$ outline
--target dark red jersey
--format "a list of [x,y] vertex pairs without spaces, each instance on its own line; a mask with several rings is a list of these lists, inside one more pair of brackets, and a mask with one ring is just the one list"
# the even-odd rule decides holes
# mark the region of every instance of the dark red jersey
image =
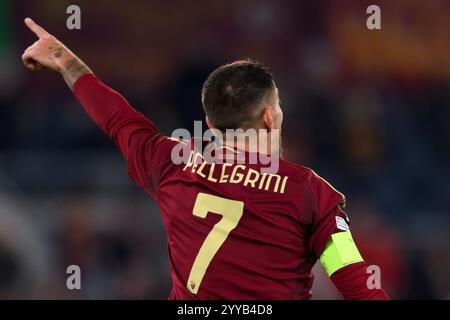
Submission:
[[74,89],[75,95],[91,117],[120,148],[127,162],[129,176],[159,203],[167,235],[173,288],[169,299],[307,299],[311,297],[312,277],[311,269],[317,261],[332,233],[338,232],[337,219],[348,221],[345,213],[340,209],[345,202],[344,196],[310,169],[281,160],[277,174],[267,175],[261,174],[260,164],[219,164],[202,161],[193,144],[189,142],[191,153],[188,163],[175,164],[171,156],[173,148],[183,142],[159,134],[154,124],[130,106],[124,98],[101,82],[93,75],[84,75],[76,83]]

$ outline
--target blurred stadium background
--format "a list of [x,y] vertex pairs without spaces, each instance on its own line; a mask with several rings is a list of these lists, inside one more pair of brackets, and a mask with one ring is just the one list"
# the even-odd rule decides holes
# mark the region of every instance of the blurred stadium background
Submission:
[[[382,283],[393,298],[410,299],[450,299],[450,2],[446,0],[370,1],[363,0],[277,1],[102,1],[0,0],[0,298],[62,299],[165,299],[171,289],[164,232],[157,205],[127,179],[124,161],[120,154],[83,112],[59,76],[48,73],[32,74],[23,69],[20,59],[22,51],[36,39],[22,24],[24,17],[31,16],[81,56],[103,80],[125,95],[135,107],[154,120],[163,133],[170,134],[174,128],[193,128],[193,121],[203,119],[200,97],[200,88],[208,73],[221,64],[245,57],[255,58],[271,66],[277,78],[285,114],[284,139],[287,159],[313,168],[346,195],[353,232],[367,263],[381,265]],[[317,267],[314,299],[339,298],[339,294]],[[82,291],[66,290],[66,267],[72,263],[82,267]],[[77,3],[82,9],[82,31],[66,30],[66,7]],[[380,5],[382,14],[382,31],[369,31],[366,27],[366,7],[371,4]]]

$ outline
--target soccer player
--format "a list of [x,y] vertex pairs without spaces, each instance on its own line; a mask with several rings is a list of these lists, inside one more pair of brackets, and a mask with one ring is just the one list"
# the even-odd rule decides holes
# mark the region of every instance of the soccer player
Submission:
[[[311,268],[319,260],[345,299],[388,299],[383,289],[369,289],[367,267],[352,239],[347,215],[343,212],[345,197],[310,169],[280,159],[278,172],[264,175],[261,163],[216,163],[205,161],[194,143],[171,138],[159,134],[154,124],[130,106],[123,97],[100,81],[87,65],[58,40],[29,18],[24,22],[40,38],[25,51],[22,57],[25,66],[32,70],[49,69],[60,73],[88,114],[119,148],[127,161],[129,176],[159,204],[167,234],[171,276],[173,287],[169,299],[310,299],[313,278]],[[268,68],[257,62],[246,60],[222,66],[212,73],[203,85],[202,100],[208,126],[223,132],[227,129],[255,129],[271,133],[281,128],[283,116],[273,75]],[[176,164],[173,160],[172,151],[181,144],[189,146],[191,153],[188,161]],[[226,148],[229,152],[250,155],[246,145],[242,148]]]

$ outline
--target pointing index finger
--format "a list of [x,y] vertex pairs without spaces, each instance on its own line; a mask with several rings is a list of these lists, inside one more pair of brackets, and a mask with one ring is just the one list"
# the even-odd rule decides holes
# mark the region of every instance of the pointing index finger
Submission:
[[26,18],[25,21],[26,26],[37,35],[38,38],[42,38],[46,36],[49,36],[49,34],[47,31],[37,24],[30,18]]

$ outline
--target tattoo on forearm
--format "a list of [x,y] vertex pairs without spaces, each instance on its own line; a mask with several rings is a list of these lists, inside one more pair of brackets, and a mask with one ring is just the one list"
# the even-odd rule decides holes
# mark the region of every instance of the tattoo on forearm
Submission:
[[65,70],[70,71],[76,62],[78,60],[74,58],[74,59],[69,60],[66,65],[65,68]]
[[83,75],[92,73],[92,72],[89,67],[86,66],[81,60],[76,57],[74,57],[66,62],[62,71],[62,76],[63,74],[64,79],[70,88],[73,89],[73,87],[78,78]]

